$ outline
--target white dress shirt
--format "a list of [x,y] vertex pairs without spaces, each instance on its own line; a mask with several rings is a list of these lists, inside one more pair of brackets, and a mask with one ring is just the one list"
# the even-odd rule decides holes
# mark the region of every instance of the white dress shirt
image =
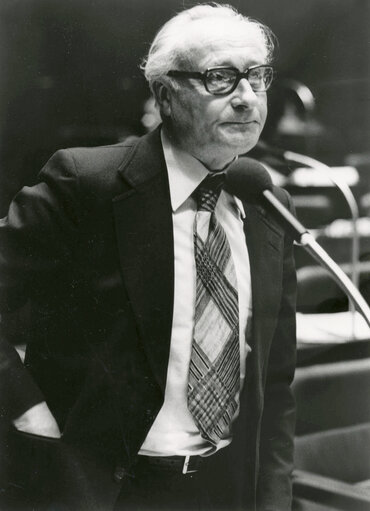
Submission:
[[[193,239],[193,228],[196,206],[191,194],[209,172],[197,159],[173,146],[162,129],[161,137],[168,174],[173,218],[174,250],[174,303],[171,342],[164,403],[151,428],[138,454],[151,456],[192,455],[206,455],[231,443],[231,431],[227,431],[216,448],[202,438],[190,412],[187,407],[187,392],[188,376],[194,324],[196,276]],[[240,334],[241,386],[245,375],[245,359],[250,348],[247,342],[247,327],[250,323],[251,311],[251,285],[249,259],[243,228],[244,209],[240,201],[223,190],[215,208],[216,217],[224,229],[229,242],[236,272],[238,286]]]

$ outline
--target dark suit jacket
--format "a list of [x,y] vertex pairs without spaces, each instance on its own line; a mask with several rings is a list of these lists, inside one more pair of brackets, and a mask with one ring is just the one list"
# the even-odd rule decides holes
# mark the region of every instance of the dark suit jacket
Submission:
[[[0,302],[3,310],[15,309],[30,299],[32,308],[29,343],[26,354],[26,371],[11,347],[1,341],[0,404],[4,414],[11,420],[45,398],[64,433],[60,443],[74,453],[83,453],[71,464],[85,472],[77,479],[84,482],[84,499],[103,485],[101,473],[109,474],[103,498],[113,497],[120,487],[111,477],[116,466],[122,467],[118,481],[128,478],[137,453],[163,403],[170,342],[174,287],[173,233],[168,181],[158,130],[136,141],[98,148],[59,150],[41,171],[39,185],[22,189],[11,204],[8,216],[0,224]],[[290,505],[294,406],[290,389],[295,363],[295,279],[291,240],[262,207],[246,205],[245,231],[250,258],[253,300],[253,319],[252,352],[248,355],[241,409],[230,454],[236,477],[240,479],[245,509],[253,509],[256,497],[260,509],[288,511]],[[83,463],[91,456],[102,468],[97,485]],[[277,188],[276,194],[288,207],[290,203],[287,193]]]

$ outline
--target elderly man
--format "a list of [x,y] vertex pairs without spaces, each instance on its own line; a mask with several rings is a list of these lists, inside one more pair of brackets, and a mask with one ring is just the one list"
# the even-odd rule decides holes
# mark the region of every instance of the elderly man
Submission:
[[[13,425],[9,438],[10,460],[8,497],[29,509],[118,510],[290,510],[291,498],[292,441],[294,426],[294,405],[290,389],[295,360],[295,278],[291,240],[263,208],[244,203],[222,189],[222,177],[237,156],[250,150],[258,141],[267,113],[266,92],[272,81],[272,38],[266,27],[237,13],[230,6],[198,5],[175,16],[157,34],[143,67],[161,113],[162,126],[139,140],[106,147],[57,151],[40,173],[38,185],[20,190],[1,225],[1,306],[7,310],[21,306],[29,298],[32,306],[31,342],[27,347],[25,367],[7,344],[1,345],[1,406]],[[277,196],[289,207],[288,194],[275,189]]]

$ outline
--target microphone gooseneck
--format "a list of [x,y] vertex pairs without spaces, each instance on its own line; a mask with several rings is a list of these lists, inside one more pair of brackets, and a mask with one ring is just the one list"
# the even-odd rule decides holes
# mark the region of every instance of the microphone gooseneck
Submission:
[[277,199],[273,193],[273,187],[271,179],[265,168],[257,161],[247,157],[240,157],[237,161],[230,166],[226,174],[225,186],[225,190],[231,194],[237,196],[240,200],[254,204],[260,205],[269,210],[278,221],[293,237],[318,263],[329,271],[334,279],[341,288],[353,302],[356,307],[363,316],[370,327],[370,309],[366,301],[345,273],[316,241],[312,235],[282,203]]

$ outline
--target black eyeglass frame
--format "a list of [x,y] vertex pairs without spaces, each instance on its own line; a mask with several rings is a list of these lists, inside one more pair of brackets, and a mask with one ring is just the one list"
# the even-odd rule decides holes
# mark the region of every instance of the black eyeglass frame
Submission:
[[[230,66],[219,66],[208,68],[203,72],[190,71],[170,70],[167,74],[169,77],[190,78],[200,79],[202,82],[207,92],[213,95],[222,96],[230,94],[235,90],[239,83],[241,79],[245,78],[249,83],[248,76],[251,71],[260,68],[266,68],[271,70],[271,80],[267,87],[262,90],[254,90],[251,83],[252,90],[255,92],[266,92],[269,88],[273,80],[274,76],[274,70],[272,66],[265,64],[260,65],[253,65],[243,72],[240,72],[237,68]],[[236,71],[235,81],[229,90],[221,92],[213,92],[209,90],[207,83],[207,75],[212,71],[216,71],[222,69]]]

